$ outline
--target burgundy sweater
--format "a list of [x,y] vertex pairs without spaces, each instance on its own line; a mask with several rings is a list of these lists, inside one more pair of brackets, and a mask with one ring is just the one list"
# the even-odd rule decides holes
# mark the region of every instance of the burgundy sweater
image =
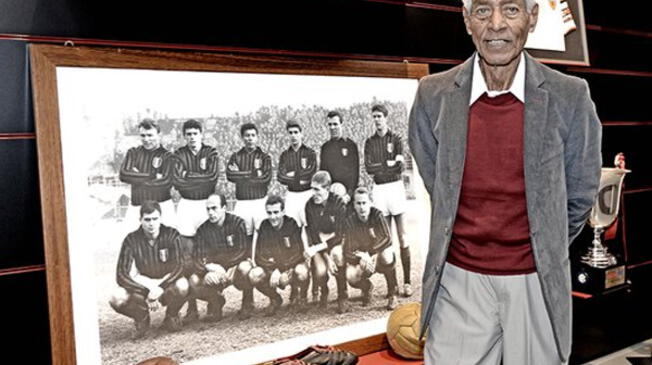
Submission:
[[485,93],[470,107],[466,156],[458,211],[454,225],[447,261],[466,270],[489,275],[507,275],[528,274],[536,271],[530,240],[525,191],[523,154],[524,104],[510,93],[491,98]]

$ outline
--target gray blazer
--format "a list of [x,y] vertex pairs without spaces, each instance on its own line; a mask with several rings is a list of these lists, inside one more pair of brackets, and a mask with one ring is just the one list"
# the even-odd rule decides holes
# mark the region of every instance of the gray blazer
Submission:
[[[536,266],[559,354],[563,361],[568,361],[571,344],[571,283],[568,246],[579,233],[588,216],[598,188],[601,164],[601,126],[585,80],[557,72],[535,60],[526,53],[524,140],[524,167],[526,198],[531,242]],[[409,144],[426,188],[430,195],[432,210],[429,248],[423,274],[423,282],[421,327],[423,335],[430,320],[439,286],[440,278],[447,254],[458,206],[466,150],[467,128],[474,55],[464,63],[444,72],[425,77],[420,82],[409,119]]]

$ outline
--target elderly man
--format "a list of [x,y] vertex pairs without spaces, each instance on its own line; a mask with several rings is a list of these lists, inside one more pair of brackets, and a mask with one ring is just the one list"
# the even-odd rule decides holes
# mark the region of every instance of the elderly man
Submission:
[[571,296],[568,245],[576,237],[587,218],[599,184],[601,160],[600,149],[601,127],[585,81],[559,73],[539,63],[522,50],[528,35],[536,26],[538,7],[534,0],[464,0],[464,22],[477,51],[468,61],[450,70],[421,80],[410,116],[409,143],[432,203],[430,246],[423,277],[422,332],[428,331],[425,354],[427,364],[530,364],[562,364],[568,361],[571,344]]
[[162,305],[167,307],[163,327],[171,331],[178,331],[181,327],[181,323],[178,313],[185,301],[189,288],[188,282],[182,275],[183,266],[180,255],[179,234],[175,229],[161,224],[161,208],[158,202],[147,200],[141,203],[140,216],[141,227],[127,235],[122,244],[117,265],[117,283],[119,287],[113,294],[110,300],[111,307],[117,312],[135,320],[136,332],[134,338],[140,338],[145,336],[150,326],[150,311],[156,311]]

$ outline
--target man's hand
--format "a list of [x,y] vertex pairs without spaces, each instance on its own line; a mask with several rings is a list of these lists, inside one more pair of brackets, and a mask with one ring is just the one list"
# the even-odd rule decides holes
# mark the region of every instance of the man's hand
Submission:
[[326,261],[328,269],[329,272],[333,275],[337,275],[338,273],[338,268],[335,262],[330,256],[331,255],[325,254],[327,255],[323,255],[326,257]]
[[357,252],[356,255],[360,260],[359,263],[362,269],[367,273],[373,273],[373,272],[375,268],[373,267],[372,260],[368,253],[364,252]]
[[304,257],[306,260],[310,260],[316,253],[317,252],[315,248],[312,246],[307,246],[303,253]]
[[235,172],[239,171],[239,167],[234,163],[232,163],[228,165],[228,169],[231,171]]
[[165,291],[159,286],[152,286],[149,290],[148,296],[148,300],[158,300],[163,293]]
[[405,160],[404,156],[402,154],[398,154],[395,158],[395,161],[400,162],[404,162]]
[[159,300],[150,300],[148,297],[147,302],[149,311],[154,312],[158,310],[161,306]]
[[271,273],[270,278],[270,286],[273,288],[275,288],[279,286],[281,276],[281,272],[277,269],[276,269]]
[[287,174],[288,177],[295,177],[295,171],[289,171]]
[[220,272],[224,270],[221,266],[221,265],[213,263],[204,264],[207,271],[214,272]]
[[392,167],[396,165],[397,162],[394,160],[387,160],[386,162],[388,167]]
[[208,286],[217,286],[221,285],[224,281],[224,276],[216,272],[211,272],[207,273],[204,277],[204,284]]

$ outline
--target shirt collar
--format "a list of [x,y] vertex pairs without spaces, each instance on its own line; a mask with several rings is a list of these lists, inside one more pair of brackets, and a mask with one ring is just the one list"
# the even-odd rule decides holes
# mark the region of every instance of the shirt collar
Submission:
[[471,105],[486,92],[488,96],[493,97],[510,92],[523,103],[525,102],[525,63],[526,61],[523,52],[521,52],[519,63],[511,86],[509,90],[499,91],[489,91],[487,88],[486,82],[480,69],[480,57],[476,52],[474,63],[471,94],[469,105]]

